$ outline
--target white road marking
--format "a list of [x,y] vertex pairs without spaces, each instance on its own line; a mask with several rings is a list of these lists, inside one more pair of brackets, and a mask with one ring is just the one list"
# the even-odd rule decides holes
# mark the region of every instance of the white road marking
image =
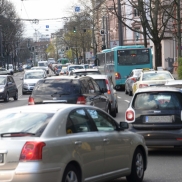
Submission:
[[118,96],[119,100],[120,99],[122,98]]
[[128,103],[130,103],[130,101],[126,100],[124,100]]

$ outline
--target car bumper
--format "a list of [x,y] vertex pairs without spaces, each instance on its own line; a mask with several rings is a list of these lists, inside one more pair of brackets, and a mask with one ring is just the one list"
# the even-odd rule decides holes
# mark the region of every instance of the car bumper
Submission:
[[5,93],[3,92],[1,93],[0,94],[0,99],[4,99],[5,97]]
[[151,130],[153,131],[147,130],[145,131],[137,130],[134,128],[130,128],[129,131],[131,131],[140,134],[145,138],[146,144],[148,146],[182,146],[182,129],[174,130]]
[[44,168],[46,167],[40,168],[43,166],[35,165],[34,167],[34,163],[30,164],[31,163],[23,165],[21,163],[17,166],[16,170],[5,170],[1,171],[0,180],[0,181],[15,182],[43,182],[58,181],[62,181],[63,172],[65,167],[63,164],[61,167],[54,167]]
[[32,92],[34,87],[35,86],[31,86],[25,87],[26,86],[22,87],[22,91],[25,92]]

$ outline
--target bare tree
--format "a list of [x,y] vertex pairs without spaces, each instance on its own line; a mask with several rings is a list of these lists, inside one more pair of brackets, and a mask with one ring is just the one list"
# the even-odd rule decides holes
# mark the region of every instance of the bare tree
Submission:
[[[122,25],[128,28],[133,31],[144,35],[145,45],[146,47],[146,41],[147,37],[152,41],[154,45],[155,55],[155,67],[161,66],[162,64],[162,51],[161,42],[163,39],[165,35],[167,27],[170,23],[171,18],[168,14],[173,14],[175,10],[175,5],[174,7],[175,2],[171,0],[167,0],[163,1],[159,0],[128,0],[126,3],[126,0],[121,0],[121,6],[125,6],[127,8],[126,6],[130,7],[131,11],[127,12],[124,13],[126,14],[118,14],[117,8],[117,4],[115,0],[113,0],[114,13],[118,18],[121,21]],[[134,13],[133,10],[134,8],[138,13],[139,20],[134,20],[131,15]],[[137,23],[141,25],[143,29],[139,31],[136,31],[136,30],[132,25]],[[130,20],[130,24],[126,23]]]

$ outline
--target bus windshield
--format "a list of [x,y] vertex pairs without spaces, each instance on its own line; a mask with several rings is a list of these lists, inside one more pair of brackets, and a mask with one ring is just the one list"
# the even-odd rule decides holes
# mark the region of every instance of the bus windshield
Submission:
[[133,65],[148,64],[150,63],[149,54],[149,50],[147,49],[136,49],[130,50],[132,49],[128,50],[126,49],[124,50],[119,50],[117,51],[118,59],[118,65]]

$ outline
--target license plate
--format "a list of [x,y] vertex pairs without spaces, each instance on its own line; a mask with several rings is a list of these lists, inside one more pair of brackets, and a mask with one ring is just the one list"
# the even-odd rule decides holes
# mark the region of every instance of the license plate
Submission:
[[3,163],[3,154],[0,154],[0,163]]
[[146,116],[145,118],[145,122],[148,123],[172,123],[172,117],[170,116]]

